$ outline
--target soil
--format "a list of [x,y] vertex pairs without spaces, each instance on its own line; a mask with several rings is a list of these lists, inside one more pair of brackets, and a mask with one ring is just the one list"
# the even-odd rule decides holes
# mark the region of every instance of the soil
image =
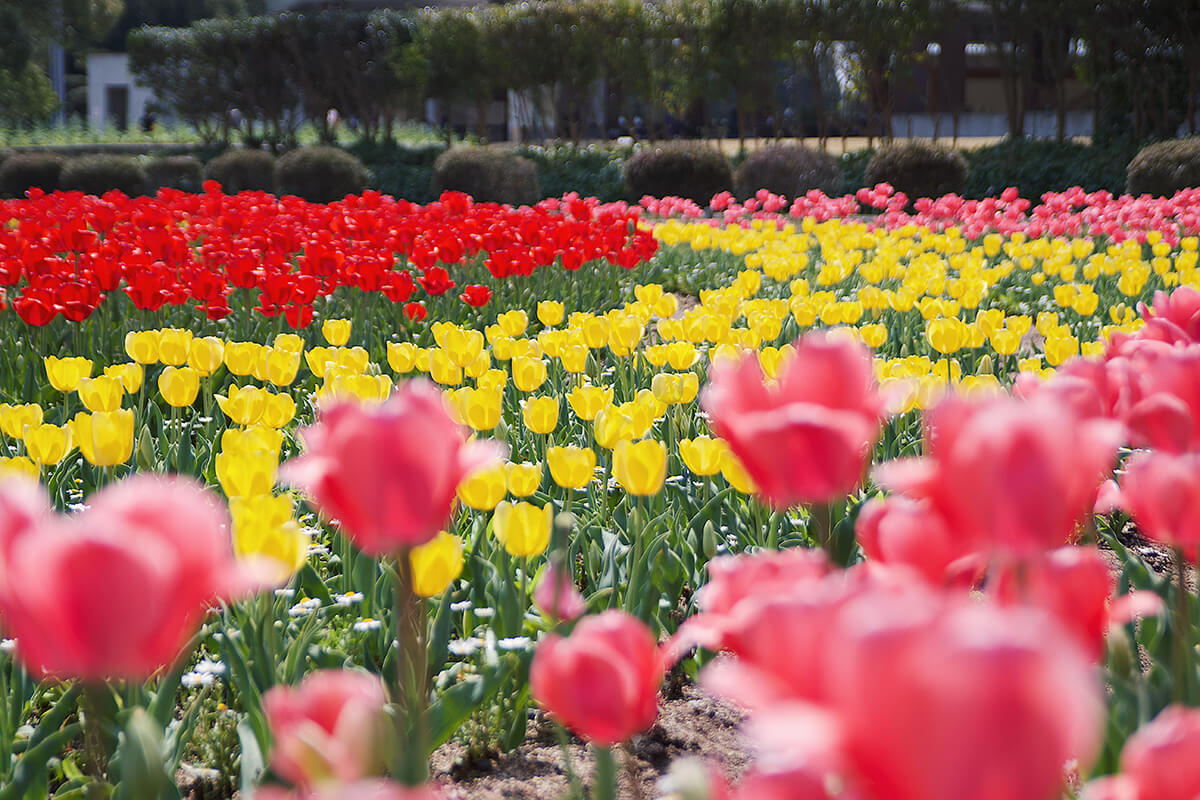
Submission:
[[[739,777],[752,760],[738,729],[743,716],[737,709],[709,696],[690,683],[677,688],[669,699],[660,700],[660,718],[650,730],[634,739],[627,749],[617,755],[621,797],[653,799],[664,796],[658,782],[678,756],[694,756],[719,766],[731,780]],[[557,800],[569,789],[562,751],[550,722],[539,713],[531,722],[524,743],[515,750],[471,765],[464,763],[465,752],[461,745],[447,744],[434,753],[431,768],[433,780],[442,784],[447,800]],[[585,786],[591,777],[592,761],[586,745],[572,737],[567,748],[573,769]]]

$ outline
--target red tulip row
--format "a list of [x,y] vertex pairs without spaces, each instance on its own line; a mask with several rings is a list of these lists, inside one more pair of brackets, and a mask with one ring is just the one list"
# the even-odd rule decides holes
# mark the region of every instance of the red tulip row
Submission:
[[[713,197],[708,207],[715,224],[746,224],[754,220],[767,220],[782,224],[794,218],[812,217],[818,221],[875,213],[869,224],[889,230],[913,224],[939,229],[955,225],[966,238],[975,239],[992,232],[1008,235],[1019,233],[1031,238],[1046,236],[1105,236],[1117,242],[1132,238],[1143,243],[1150,232],[1158,232],[1166,243],[1175,246],[1181,237],[1200,234],[1200,189],[1186,189],[1169,198],[1119,196],[1103,191],[1089,193],[1078,187],[1042,196],[1040,205],[1021,197],[1015,188],[1007,189],[998,197],[970,201],[953,194],[938,198],[912,199],[888,184],[880,184],[871,189],[863,188],[855,194],[832,198],[816,189],[789,202],[785,197],[762,190],[742,204],[726,191]],[[675,197],[645,198],[640,203],[654,217],[705,218],[707,212],[691,200]]]
[[[97,197],[74,193],[30,193],[28,198],[0,202],[0,260],[0,303],[7,299],[25,323],[41,327],[59,315],[76,322],[86,319],[113,293],[123,292],[139,310],[157,311],[165,305],[194,304],[213,320],[229,316],[231,292],[240,289],[258,294],[256,311],[271,318],[282,314],[294,328],[311,322],[313,301],[344,286],[381,293],[398,304],[455,290],[454,266],[483,256],[483,264],[498,281],[528,274],[556,263],[568,271],[601,259],[628,269],[653,256],[658,245],[650,233],[637,227],[640,209],[570,196],[520,208],[475,202],[462,193],[446,193],[437,201],[423,206],[371,192],[326,205],[261,193],[222,194],[214,185],[201,195],[165,190],[155,197],[128,198],[116,192]],[[490,299],[490,288],[477,284],[460,289],[463,302],[479,307]],[[423,309],[409,307],[409,316],[420,315]]]

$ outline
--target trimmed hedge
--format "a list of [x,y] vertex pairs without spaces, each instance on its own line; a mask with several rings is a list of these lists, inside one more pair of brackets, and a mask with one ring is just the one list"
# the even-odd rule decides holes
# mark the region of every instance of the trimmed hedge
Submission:
[[623,171],[628,199],[635,201],[648,194],[655,197],[674,196],[689,198],[701,205],[707,205],[714,195],[732,188],[733,178],[730,162],[719,150],[703,142],[674,141],[643,147],[626,161]]
[[536,202],[541,198],[536,167],[532,161],[501,150],[483,147],[454,147],[440,155],[434,163],[431,187],[435,195],[448,190],[465,192],[480,202],[495,202],[513,205],[528,205]]
[[64,164],[60,177],[60,188],[69,191],[74,190],[98,196],[112,190],[118,190],[129,196],[141,195],[147,192],[148,179],[145,171],[135,158],[129,156],[107,155],[91,155],[68,159]]
[[252,149],[232,149],[218,156],[207,163],[202,174],[205,180],[214,180],[221,184],[223,191],[229,194],[235,194],[244,191],[260,191],[273,192],[277,191],[277,167],[275,157],[268,152]]
[[842,176],[836,159],[829,154],[794,145],[771,145],[752,152],[740,163],[734,173],[734,193],[740,199],[744,200],[753,196],[758,190],[763,189],[791,198],[804,195],[810,190],[817,189],[830,196],[839,195],[842,184]]
[[160,188],[170,188],[188,192],[200,192],[203,179],[203,167],[200,161],[193,156],[183,155],[147,159],[144,164],[148,182],[148,191],[155,192]]
[[1182,189],[1200,186],[1200,137],[1191,137],[1152,144],[1142,148],[1129,163],[1127,169],[1127,191],[1133,195],[1171,196]]
[[277,165],[280,194],[299,196],[313,203],[327,203],[342,200],[348,195],[361,194],[368,186],[368,172],[361,161],[343,149],[325,146],[297,148],[281,157]]
[[921,197],[936,198],[949,193],[964,193],[967,173],[967,162],[962,153],[949,148],[922,141],[910,140],[886,144],[875,152],[867,166],[864,176],[865,186],[870,187],[880,183],[888,183],[914,200]]
[[601,202],[612,202],[625,199],[626,194],[622,169],[623,163],[632,153],[632,148],[609,145],[589,145],[580,147],[562,144],[548,147],[526,146],[518,148],[514,153],[536,164],[542,196],[559,197],[570,192],[576,192],[583,196],[597,197]]
[[1014,185],[1024,197],[1035,200],[1048,192],[1060,192],[1077,184],[1089,191],[1106,190],[1119,195],[1125,187],[1125,166],[1136,152],[1136,145],[1123,142],[1108,143],[1103,145],[1021,138],[1004,140],[996,144],[963,151],[969,167],[964,195],[973,198],[995,196]]
[[6,197],[23,197],[29,188],[36,187],[50,193],[59,188],[64,159],[56,155],[37,153],[16,153],[5,160],[0,167],[0,194]]

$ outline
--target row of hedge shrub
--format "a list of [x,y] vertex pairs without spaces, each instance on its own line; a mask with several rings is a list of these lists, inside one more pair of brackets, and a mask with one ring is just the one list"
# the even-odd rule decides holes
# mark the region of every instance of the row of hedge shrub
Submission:
[[838,157],[795,145],[770,145],[730,160],[704,141],[673,141],[633,148],[573,147],[500,149],[463,146],[454,148],[363,145],[349,151],[332,147],[304,147],[277,158],[264,150],[231,149],[204,164],[194,156],[140,157],[101,154],[66,158],[50,153],[0,153],[0,195],[21,196],[27,188],[80,190],[97,194],[116,188],[130,195],[154,192],[162,186],[197,192],[203,180],[217,180],[227,191],[258,190],[297,195],[315,202],[329,202],[371,188],[424,203],[446,189],[462,190],[480,199],[521,205],[570,191],[610,200],[675,195],[706,203],[714,194],[728,190],[743,200],[762,188],[793,198],[815,188],[832,196],[886,181],[913,198],[954,192],[969,197],[994,196],[1013,185],[1030,198],[1078,184],[1089,190],[1170,195],[1178,189],[1200,185],[1200,137],[1153,144],[1139,150],[1127,145],[1090,146],[1074,143],[1007,141],[990,147],[960,151],[920,141],[899,141],[872,151],[861,151]]

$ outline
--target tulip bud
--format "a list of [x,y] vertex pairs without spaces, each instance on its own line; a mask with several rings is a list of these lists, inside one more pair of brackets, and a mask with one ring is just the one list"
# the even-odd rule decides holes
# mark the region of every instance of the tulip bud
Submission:
[[705,523],[703,530],[702,545],[705,558],[710,560],[714,558],[719,551],[719,541],[716,527],[713,522],[710,520]]

